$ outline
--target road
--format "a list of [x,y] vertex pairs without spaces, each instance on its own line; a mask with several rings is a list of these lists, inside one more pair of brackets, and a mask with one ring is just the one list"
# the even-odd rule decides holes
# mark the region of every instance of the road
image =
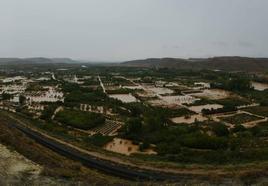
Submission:
[[98,79],[101,86],[103,90],[103,94],[104,92],[106,95],[106,91],[101,79],[99,75],[98,78]]
[[[85,166],[89,167],[110,175],[130,180],[141,181],[178,181],[181,177],[179,175],[161,172],[157,171],[147,170],[140,169],[136,167],[132,167],[112,162],[95,157],[85,153],[71,146],[61,143],[50,138],[24,125],[20,124],[16,122],[11,122],[13,123],[8,123],[9,126],[15,128],[19,130],[38,143],[66,157],[80,162]],[[183,175],[183,179],[187,176]]]

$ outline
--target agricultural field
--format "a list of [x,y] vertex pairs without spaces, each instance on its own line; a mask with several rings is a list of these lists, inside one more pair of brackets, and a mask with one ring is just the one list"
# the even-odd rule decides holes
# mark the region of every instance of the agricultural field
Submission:
[[259,120],[263,119],[263,118],[252,115],[251,115],[244,113],[240,113],[242,114],[237,114],[230,116],[225,117],[221,117],[220,119],[225,122],[237,125],[246,123]]

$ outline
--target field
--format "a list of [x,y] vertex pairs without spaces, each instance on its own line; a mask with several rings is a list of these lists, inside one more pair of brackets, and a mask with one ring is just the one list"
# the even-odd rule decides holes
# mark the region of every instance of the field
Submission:
[[94,113],[81,112],[68,110],[66,110],[58,112],[55,118],[55,120],[60,122],[63,124],[77,128],[81,129],[88,130],[97,126],[100,125],[104,124],[105,120],[105,119],[102,115]]
[[244,111],[254,114],[261,116],[268,117],[268,107],[266,106],[258,106],[256,107],[251,107],[243,109]]
[[220,117],[221,120],[225,122],[237,125],[255,121],[263,119],[263,118],[252,115],[247,114],[243,113],[239,114],[237,114],[232,116],[224,117]]

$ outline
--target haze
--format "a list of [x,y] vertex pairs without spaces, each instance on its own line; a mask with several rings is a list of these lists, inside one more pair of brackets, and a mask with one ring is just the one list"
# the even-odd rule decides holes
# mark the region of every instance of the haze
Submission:
[[70,57],[76,59],[83,59],[101,61],[120,61],[152,57],[202,57],[234,55],[257,57],[267,57],[268,45],[268,15],[267,11],[268,5],[268,0],[169,0],[22,0],[0,0],[0,20],[1,24],[0,37],[0,57]]

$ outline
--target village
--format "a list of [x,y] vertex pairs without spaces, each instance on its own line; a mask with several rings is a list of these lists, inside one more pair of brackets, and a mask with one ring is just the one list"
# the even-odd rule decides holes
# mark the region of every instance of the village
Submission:
[[[145,150],[143,147],[144,142],[134,142],[126,134],[122,135],[129,125],[130,119],[134,116],[142,119],[144,113],[140,110],[142,106],[145,110],[149,108],[155,110],[151,112],[158,112],[157,108],[171,113],[165,114],[165,123],[170,126],[182,126],[186,125],[190,126],[199,123],[209,136],[214,134],[209,128],[215,123],[220,123],[225,126],[228,131],[234,130],[238,125],[249,129],[268,121],[267,114],[263,114],[267,108],[260,105],[257,100],[245,98],[234,92],[216,87],[214,81],[201,79],[193,80],[186,77],[176,77],[168,80],[162,77],[150,76],[136,77],[132,75],[128,76],[123,73],[113,71],[106,75],[91,73],[90,72],[81,74],[74,72],[70,74],[67,70],[57,70],[53,72],[46,72],[39,73],[33,77],[20,76],[4,77],[1,78],[1,96],[0,109],[16,113],[23,114],[30,118],[53,122],[57,125],[65,125],[71,130],[84,135],[91,136],[101,135],[110,139],[105,143],[101,143],[102,148],[106,150],[127,155],[138,153],[147,154],[157,154],[155,144],[146,145]],[[251,87],[257,91],[264,91],[268,88],[267,84],[251,81]],[[133,109],[138,109],[136,112],[141,112],[133,115]],[[143,125],[145,121],[138,121]],[[73,115],[71,119],[69,115]]]

